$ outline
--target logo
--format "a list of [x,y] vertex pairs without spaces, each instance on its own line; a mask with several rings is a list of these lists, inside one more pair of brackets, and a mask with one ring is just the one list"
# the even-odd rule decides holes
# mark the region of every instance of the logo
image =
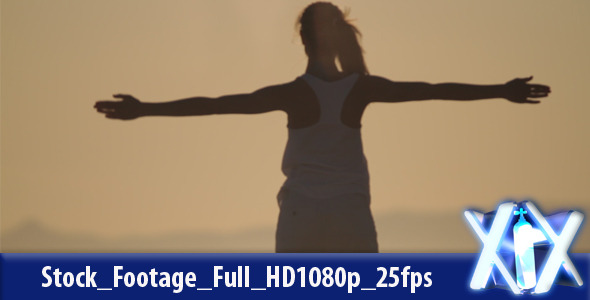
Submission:
[[577,270],[568,255],[568,251],[574,238],[582,223],[584,217],[582,213],[577,211],[571,211],[556,213],[549,216],[543,216],[531,201],[525,201],[520,203],[512,202],[506,202],[499,205],[496,211],[484,214],[473,210],[468,210],[464,212],[465,217],[482,244],[482,249],[470,283],[471,289],[481,289],[489,287],[507,287],[515,294],[541,294],[549,291],[557,278],[566,281],[569,285],[582,286],[583,282]]

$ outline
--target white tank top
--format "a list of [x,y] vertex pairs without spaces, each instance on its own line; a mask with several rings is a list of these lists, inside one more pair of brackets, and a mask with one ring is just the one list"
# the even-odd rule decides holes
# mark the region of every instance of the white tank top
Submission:
[[328,82],[309,74],[305,74],[301,76],[314,91],[320,107],[320,120],[315,124],[304,128],[294,129],[289,129],[288,138],[282,164],[282,171],[288,177],[282,187],[289,190],[293,190],[315,198],[327,198],[345,194],[358,193],[370,198],[369,187],[369,176],[366,159],[363,150],[360,128],[352,128],[342,123],[341,118],[342,105],[360,75],[355,73],[339,80]]

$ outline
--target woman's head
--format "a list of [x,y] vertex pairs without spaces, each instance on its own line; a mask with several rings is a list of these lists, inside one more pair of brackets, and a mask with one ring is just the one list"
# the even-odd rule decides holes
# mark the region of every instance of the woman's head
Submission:
[[357,28],[351,24],[346,18],[346,14],[333,4],[326,2],[317,2],[307,6],[298,19],[298,23],[300,30],[300,34],[305,47],[306,54],[311,58],[326,56],[337,58],[344,73],[351,73],[355,72],[363,74],[368,73],[364,60],[361,48],[357,38],[360,34]]

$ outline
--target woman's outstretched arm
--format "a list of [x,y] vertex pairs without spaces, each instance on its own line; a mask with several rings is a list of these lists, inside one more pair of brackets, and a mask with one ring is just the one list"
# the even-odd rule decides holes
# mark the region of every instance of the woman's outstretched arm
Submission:
[[129,120],[144,116],[193,116],[217,114],[229,114],[233,113],[244,114],[251,114],[262,113],[277,110],[285,110],[281,101],[286,85],[278,85],[264,88],[249,94],[241,94],[222,96],[217,98],[195,97],[166,102],[154,103],[148,103],[142,102],[130,95],[122,94],[117,94],[112,97],[120,99],[122,101],[97,101],[94,106],[99,113],[104,113],[107,118],[116,119]]
[[527,83],[532,79],[532,76],[527,78],[518,78],[510,81],[505,84],[495,85],[479,85],[452,83],[433,84],[418,82],[393,82],[387,79],[379,77],[371,76],[368,81],[367,86],[370,90],[370,102],[398,102],[433,99],[466,101],[471,100],[498,98],[503,98],[516,103],[524,103],[535,104],[541,102],[533,99],[545,97],[550,93],[550,88],[545,85]]

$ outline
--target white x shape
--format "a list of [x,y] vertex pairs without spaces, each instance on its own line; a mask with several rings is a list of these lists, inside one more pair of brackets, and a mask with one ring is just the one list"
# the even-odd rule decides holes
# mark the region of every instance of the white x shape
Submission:
[[481,253],[470,284],[471,289],[480,289],[485,288],[494,265],[498,268],[513,293],[517,294],[521,293],[512,275],[508,270],[504,261],[497,252],[509,226],[506,226],[512,221],[514,208],[517,205],[513,202],[508,202],[500,205],[497,210],[491,227],[488,234],[482,224],[483,220],[483,214],[470,210],[465,211],[465,216],[471,226],[479,238],[483,245],[483,249]]
[[[497,252],[504,237],[512,221],[514,207],[516,206],[516,202],[507,202],[501,204],[498,208],[488,234],[483,226],[483,214],[472,210],[465,211],[465,216],[471,226],[482,243],[483,247],[470,284],[472,289],[478,289],[485,288],[492,270],[496,266],[515,295],[523,292],[518,287],[512,275],[508,270],[504,261]],[[559,236],[531,201],[525,201],[525,205],[534,223],[541,227],[543,233],[552,246],[537,282],[534,293],[539,294],[549,291],[561,266],[563,266],[565,270],[576,282],[579,287],[583,284],[582,279],[567,254],[569,248],[581,224],[584,217],[582,213],[571,210]]]
[[526,201],[525,205],[530,213],[535,223],[539,225],[549,241],[553,244],[549,253],[545,264],[542,270],[536,286],[534,292],[538,294],[548,292],[554,281],[560,266],[563,266],[566,271],[576,282],[580,287],[583,283],[582,280],[576,269],[567,254],[569,247],[583,220],[583,214],[576,211],[570,211],[569,216],[561,232],[558,236],[532,202]]

